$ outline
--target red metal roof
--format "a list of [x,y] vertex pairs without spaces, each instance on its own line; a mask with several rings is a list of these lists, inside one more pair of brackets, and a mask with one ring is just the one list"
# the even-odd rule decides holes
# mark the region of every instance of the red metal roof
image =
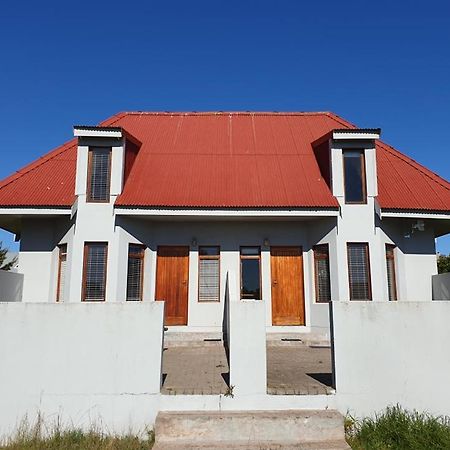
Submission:
[[[300,207],[336,208],[338,204],[321,174],[310,144],[335,128],[354,128],[351,124],[331,113],[157,113],[131,112],[118,114],[103,122],[101,126],[119,126],[141,141],[142,145],[116,205],[143,207]],[[378,200],[382,208],[389,209],[450,211],[450,183],[389,146],[380,142],[377,147],[379,194]],[[0,206],[71,206],[75,198],[74,194],[76,151],[76,141],[71,141],[9,177],[0,183]]]

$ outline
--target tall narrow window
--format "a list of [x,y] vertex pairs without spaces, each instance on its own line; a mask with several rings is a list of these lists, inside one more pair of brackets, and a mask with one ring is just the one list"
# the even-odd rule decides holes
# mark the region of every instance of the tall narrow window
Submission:
[[397,301],[396,281],[395,266],[394,251],[395,247],[394,245],[386,244],[386,257],[387,275],[388,297],[389,301]]
[[143,275],[144,261],[145,247],[141,245],[131,244],[129,245],[128,262],[127,287],[127,301],[141,301],[143,293]]
[[84,250],[84,265],[83,290],[82,301],[105,301],[106,281],[107,255],[108,243],[86,243]]
[[215,302],[220,301],[220,246],[199,246],[199,287],[198,302]]
[[241,263],[241,299],[249,299],[260,300],[261,298],[260,254],[260,247],[241,247],[240,255]]
[[109,202],[110,192],[111,162],[111,148],[93,147],[89,149],[88,164],[87,195],[87,202]]
[[345,203],[366,203],[366,185],[365,162],[364,151],[358,150],[355,151],[351,150],[344,150],[343,155],[344,174],[345,194]]
[[314,247],[314,255],[315,277],[316,302],[321,303],[331,302],[330,276],[329,261],[329,248],[328,244],[322,244]]
[[66,278],[67,256],[67,244],[63,244],[59,246],[59,252],[58,275],[57,287],[56,298],[56,302],[59,302],[64,299],[65,282]]
[[348,263],[349,280],[350,294],[350,300],[371,300],[371,284],[370,275],[369,254],[368,243],[347,243]]

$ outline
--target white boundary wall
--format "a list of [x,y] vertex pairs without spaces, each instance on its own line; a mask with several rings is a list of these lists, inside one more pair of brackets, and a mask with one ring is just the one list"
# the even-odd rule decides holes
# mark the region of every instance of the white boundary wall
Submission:
[[441,274],[432,276],[432,282],[433,300],[450,300],[450,273],[445,273]]
[[450,353],[449,349],[450,335],[449,319],[450,315],[450,302],[400,302],[333,302],[332,307],[334,337],[336,392],[336,403],[339,410],[345,414],[348,411],[358,417],[372,414],[397,403],[406,408],[438,414],[450,415],[450,391],[446,383],[450,377]]
[[23,282],[24,275],[17,273],[8,271],[0,270],[0,302],[19,302],[22,300]]
[[32,423],[35,419],[38,411],[42,413],[47,424],[56,421],[59,416],[64,424],[85,427],[95,424],[102,424],[105,431],[117,432],[140,431],[153,422],[159,408],[160,394],[164,302],[145,303],[57,304],[33,303],[0,303],[0,435],[9,434],[26,415]]

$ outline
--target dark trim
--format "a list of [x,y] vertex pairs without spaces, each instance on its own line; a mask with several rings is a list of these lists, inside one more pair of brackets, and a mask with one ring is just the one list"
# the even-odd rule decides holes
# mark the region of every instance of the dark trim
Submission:
[[75,125],[74,124],[73,129],[88,130],[108,131],[123,131],[123,127],[100,126],[78,125]]
[[[111,188],[112,166],[112,147],[94,147],[89,147],[88,154],[87,182],[86,193],[86,202],[91,203],[110,203],[111,197]],[[98,151],[99,148],[102,153],[108,153],[108,169],[107,192],[107,199],[101,200],[92,199],[92,186],[91,182],[92,178],[92,156],[95,151]]]
[[105,245],[106,247],[104,265],[105,263],[104,276],[104,291],[105,295],[103,300],[94,300],[99,302],[106,301],[107,278],[108,246],[108,242],[101,241],[99,242],[93,241],[89,241],[84,243],[83,259],[83,268],[82,291],[82,301],[91,301],[86,299],[86,282],[87,260],[87,252],[89,245]]
[[[344,186],[344,198],[345,204],[363,205],[367,203],[367,181],[366,172],[365,153],[365,149],[343,149],[342,152],[343,176]],[[363,195],[364,199],[361,201],[347,201],[346,197],[346,193],[345,160],[345,154],[347,151],[356,152],[360,152],[360,160],[362,180]]]
[[[392,280],[394,292],[394,298],[390,300],[389,284],[387,284],[388,290],[388,300],[391,301],[397,301],[398,299],[397,285],[396,266],[395,250],[396,246],[393,244],[385,244],[385,251],[386,261],[391,260],[393,264],[392,266],[393,268],[393,280]],[[391,252],[390,256],[387,252]],[[386,265],[386,271],[387,269],[387,263]]]
[[333,129],[332,132],[347,134],[353,134],[357,133],[366,134],[381,134],[381,128],[339,128],[337,129]]
[[[242,259],[253,259],[258,260],[259,266],[259,283],[260,299],[252,299],[255,300],[262,300],[263,295],[262,288],[262,279],[261,250],[261,246],[255,245],[243,245],[239,247],[239,251],[240,283],[240,300],[246,300],[242,295],[242,289],[243,285],[242,280]],[[242,255],[242,248],[254,248],[258,249],[258,255]]]
[[60,293],[61,273],[61,266],[63,261],[62,256],[63,253],[65,253],[65,260],[67,263],[67,250],[68,248],[67,243],[62,244],[58,245],[59,254],[58,255],[58,270],[57,283],[56,298],[56,302],[60,302]]
[[[324,304],[328,303],[332,301],[331,296],[331,284],[330,261],[330,257],[329,246],[328,242],[323,244],[318,244],[313,246],[314,266],[315,291],[315,303],[320,304]],[[328,278],[330,289],[330,299],[327,301],[320,301],[319,298],[318,275],[317,267],[316,262],[321,259],[326,260],[327,264],[327,268]],[[326,249],[327,255],[326,257],[316,254],[321,247]]]
[[[127,268],[127,276],[126,297],[126,301],[134,301],[128,299],[128,277],[129,263],[130,259],[140,259],[141,261],[140,277],[139,296],[139,301],[143,301],[143,293],[144,273],[145,255],[145,251],[147,247],[146,245],[142,244],[129,243],[128,249]],[[130,248],[133,246],[139,248],[140,253],[134,253],[130,252]]]

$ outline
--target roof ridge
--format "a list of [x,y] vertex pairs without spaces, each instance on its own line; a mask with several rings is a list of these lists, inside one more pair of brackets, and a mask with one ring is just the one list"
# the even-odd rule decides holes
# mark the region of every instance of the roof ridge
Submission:
[[[59,146],[54,148],[42,156],[37,158],[37,159],[19,169],[12,174],[0,181],[0,189],[2,189],[11,183],[34,170],[47,162],[60,155],[71,148],[76,145],[76,139],[72,139]],[[100,126],[104,126],[104,124],[108,123],[113,124],[120,120],[126,113],[120,112],[116,114],[101,122],[100,121]]]
[[2,180],[0,180],[0,189],[2,189],[19,178],[25,175],[44,164],[50,160],[63,153],[73,147],[76,143],[75,139],[71,139],[63,144],[51,150],[44,155],[24,166]]
[[394,156],[402,160],[409,165],[415,169],[421,172],[421,173],[448,190],[450,190],[450,183],[442,177],[426,167],[416,161],[412,158],[406,155],[383,141],[379,141],[379,144],[387,151]]
[[[288,115],[294,116],[299,115],[303,116],[308,115],[334,115],[334,113],[327,111],[251,111],[123,111],[110,118],[111,119],[117,116],[120,116],[114,123],[124,116],[129,115],[152,115],[159,116],[157,115],[166,116],[179,115],[183,116],[190,115],[196,116],[209,115],[275,115],[285,116]],[[103,122],[106,123],[109,119]]]

